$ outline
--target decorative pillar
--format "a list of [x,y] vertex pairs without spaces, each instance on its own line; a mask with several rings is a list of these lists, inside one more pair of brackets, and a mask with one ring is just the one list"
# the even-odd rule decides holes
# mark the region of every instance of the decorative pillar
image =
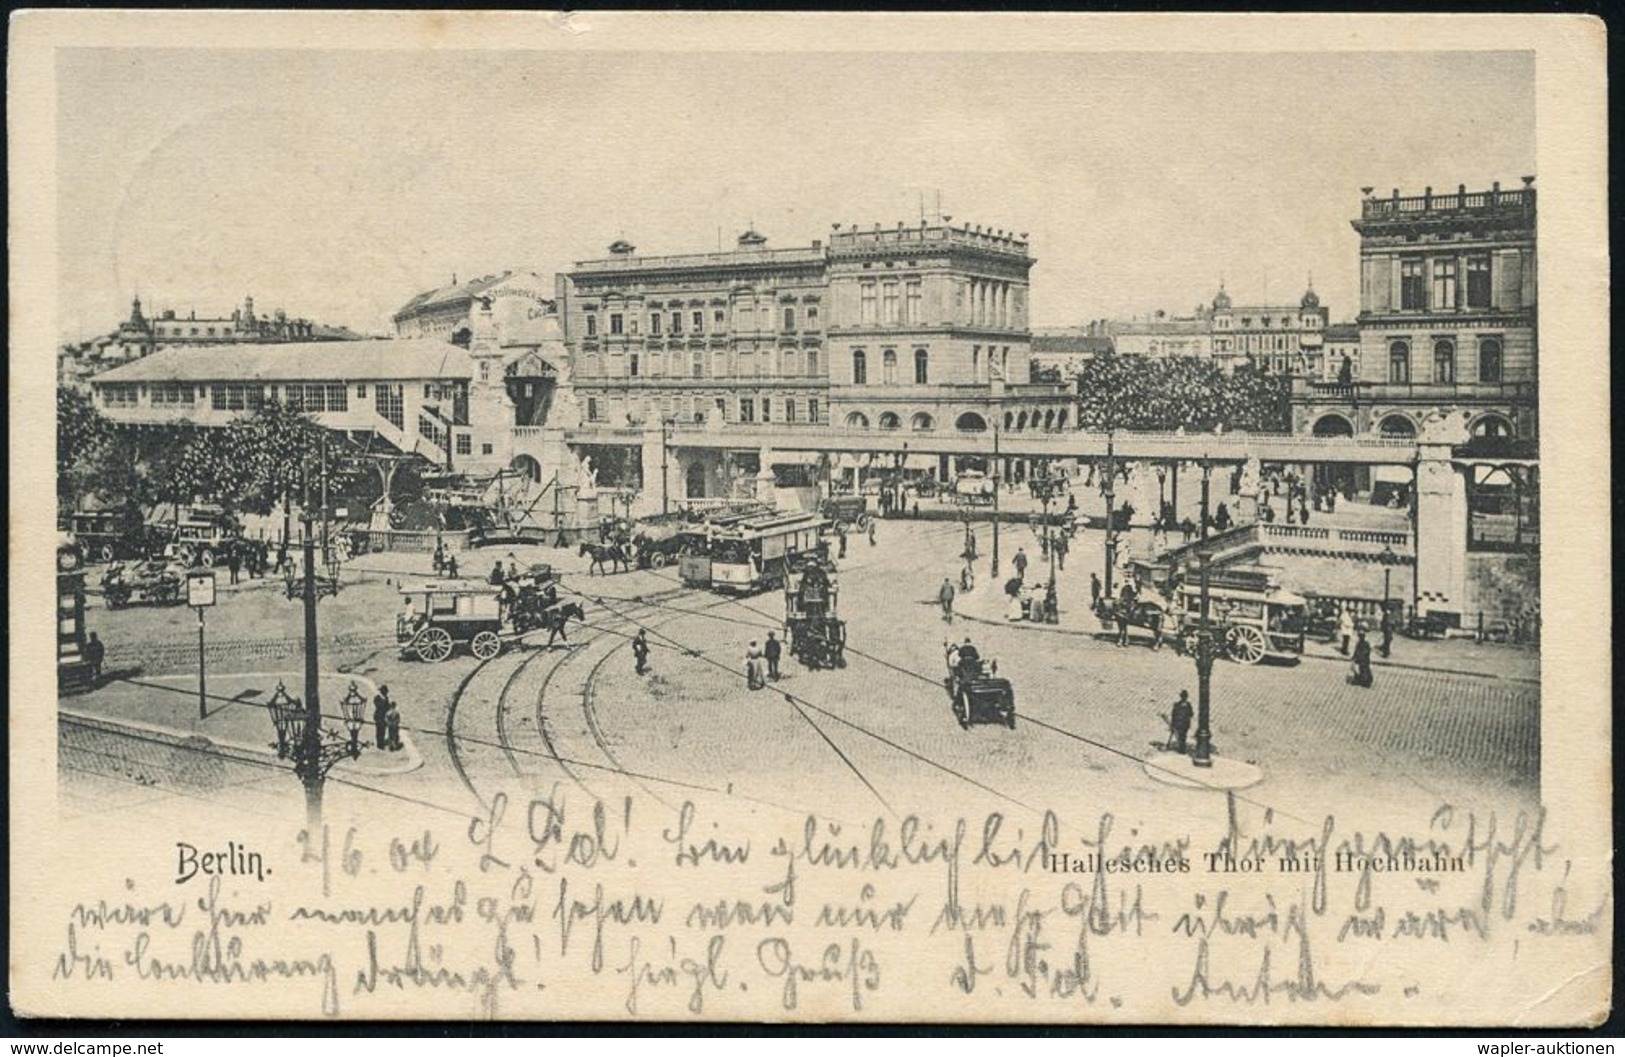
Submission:
[[1415,492],[1416,513],[1413,544],[1415,557],[1415,597],[1412,601],[1419,616],[1434,612],[1461,613],[1466,597],[1466,547],[1468,525],[1466,469],[1451,462],[1452,447],[1448,444],[1423,443],[1418,446]]

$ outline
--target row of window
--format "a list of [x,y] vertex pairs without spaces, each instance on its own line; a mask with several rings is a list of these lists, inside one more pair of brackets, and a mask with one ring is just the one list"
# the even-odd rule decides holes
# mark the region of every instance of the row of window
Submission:
[[1465,283],[1460,282],[1458,257],[1405,257],[1400,261],[1400,309],[1405,310],[1437,310],[1463,308],[1488,308],[1491,304],[1491,266],[1489,254],[1474,254],[1465,258]]
[[[685,319],[689,334],[702,335],[706,333],[705,310],[694,310],[686,314],[681,311],[647,313],[648,334],[652,337],[685,336]],[[760,305],[758,327],[757,311],[751,304],[736,305],[736,330],[772,330],[774,308],[770,305]],[[798,319],[804,319],[806,329],[815,330],[819,328],[819,308],[815,305],[807,305],[799,318],[796,307],[786,306],[781,310],[780,321],[782,331],[788,333],[798,331]],[[638,335],[640,320],[637,315],[612,311],[607,316],[608,334],[612,336]],[[598,313],[589,312],[584,315],[585,337],[599,337]],[[712,334],[726,331],[726,312],[721,308],[712,311]]]
[[[342,412],[348,410],[348,386],[341,384],[320,384],[288,385],[284,387],[284,401],[290,408],[307,412]],[[365,386],[358,386],[358,396],[365,396]]]
[[860,322],[871,324],[919,323],[922,319],[923,292],[920,280],[911,280],[904,283],[893,282],[877,283],[872,281],[860,283]]
[[[696,379],[708,377],[763,377],[771,374],[770,350],[758,355],[746,349],[736,354],[732,372],[728,371],[727,350],[714,350],[708,364],[707,350],[696,349],[685,354],[682,350],[673,350],[664,356],[657,352],[625,354],[624,362],[619,354],[605,358],[603,376],[680,378],[685,376]],[[794,348],[781,350],[780,377],[818,377],[820,369],[820,357],[817,349],[798,350]],[[582,373],[585,377],[600,377],[600,363],[596,354],[590,352],[583,354]],[[618,368],[611,372],[610,365],[623,363],[625,375]],[[804,358],[805,372],[800,370]]]
[[[748,396],[738,398],[736,403],[727,397],[718,396],[709,398],[691,397],[685,401],[681,398],[668,396],[657,402],[661,419],[673,418],[688,421],[703,421],[707,399],[722,415],[725,421],[746,424],[775,422],[819,424],[820,420],[820,401],[816,398],[801,400],[793,397],[781,398]],[[593,422],[606,422],[606,403],[597,396],[589,396],[586,402],[587,420]],[[638,416],[626,414],[627,422],[641,421],[655,406],[646,403]]]
[[[1301,322],[1297,324],[1297,329],[1316,330],[1321,328],[1321,318],[1315,315],[1303,316]],[[1216,329],[1230,329],[1231,317],[1221,313],[1215,320]],[[1294,316],[1281,316],[1278,320],[1279,327],[1283,329],[1294,329]],[[1239,318],[1240,329],[1251,329],[1254,317],[1244,316]],[[1269,329],[1276,317],[1259,317],[1260,329]]]
[[[863,385],[868,383],[868,361],[866,351],[855,347],[852,356],[852,385]],[[924,385],[929,383],[929,352],[922,348],[914,351],[914,384]],[[897,358],[895,350],[885,349],[882,354],[882,385],[897,385],[896,371],[897,367]]]
[[[1495,384],[1502,382],[1504,373],[1504,348],[1498,338],[1480,338],[1477,345],[1477,382]],[[1457,347],[1454,339],[1440,338],[1432,342],[1432,382],[1436,384],[1454,384],[1457,380]],[[1390,342],[1388,379],[1391,384],[1410,384],[1413,379],[1411,344],[1403,339]]]

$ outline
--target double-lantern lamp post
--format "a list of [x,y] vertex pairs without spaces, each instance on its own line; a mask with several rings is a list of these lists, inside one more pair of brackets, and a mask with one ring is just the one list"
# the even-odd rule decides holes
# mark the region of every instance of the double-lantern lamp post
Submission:
[[[1192,756],[1192,765],[1205,768],[1212,766],[1211,700],[1211,678],[1213,663],[1220,651],[1219,640],[1210,622],[1210,596],[1209,579],[1211,555],[1205,551],[1198,552],[1200,593],[1199,625],[1196,637],[1194,654],[1198,677],[1197,728]],[[1204,473],[1204,492],[1207,478]]]
[[1104,466],[1097,475],[1100,479],[1099,486],[1106,503],[1105,517],[1104,548],[1105,573],[1104,580],[1104,597],[1110,600],[1113,596],[1113,581],[1117,547],[1114,504],[1116,467],[1114,433],[1108,430],[1108,443]]
[[[327,774],[340,759],[359,757],[359,737],[364,699],[354,682],[340,702],[342,719],[351,734],[347,743],[323,729],[320,697],[319,658],[316,603],[321,596],[338,594],[337,575],[317,576],[313,518],[309,510],[309,479],[304,488],[306,501],[301,516],[304,529],[303,576],[294,576],[290,567],[286,587],[288,599],[302,601],[304,616],[304,661],[305,693],[303,701],[289,695],[280,681],[269,703],[280,758],[291,758],[306,791],[307,825],[313,830],[321,825],[323,784]],[[321,443],[324,475],[326,443],[325,434]]]
[[1167,513],[1168,509],[1166,494],[1167,469],[1166,465],[1160,463],[1155,466],[1155,471],[1159,486],[1159,503],[1155,521],[1159,525],[1166,527],[1168,522]]
[[1052,523],[1050,516],[1050,503],[1067,489],[1065,477],[1051,476],[1047,462],[1040,465],[1040,472],[1027,478],[1031,496],[1041,502],[1043,510],[1042,520],[1043,532],[1041,542],[1049,560],[1049,583],[1051,592],[1058,592],[1056,577],[1057,552],[1060,536],[1059,526]]

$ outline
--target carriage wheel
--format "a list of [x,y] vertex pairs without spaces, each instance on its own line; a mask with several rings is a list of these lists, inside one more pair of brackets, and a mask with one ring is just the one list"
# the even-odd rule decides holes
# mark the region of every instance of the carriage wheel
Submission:
[[429,627],[420,632],[416,644],[416,652],[420,660],[429,663],[438,663],[450,656],[453,646],[452,638],[445,629],[437,627]]
[[495,657],[501,652],[502,646],[501,640],[495,632],[488,631],[482,631],[475,635],[470,644],[471,651],[475,657],[482,661],[487,661]]
[[954,705],[955,715],[962,729],[969,729],[971,714],[971,705],[969,693],[962,689],[956,695]]
[[649,566],[656,570],[662,569],[668,564],[668,556],[662,551],[656,551],[652,552],[649,558]]
[[834,666],[837,668],[844,669],[847,665],[847,663],[843,652],[837,652],[834,659]]
[[215,562],[215,554],[213,550],[208,548],[204,548],[199,555],[198,560],[199,564],[205,568],[212,568]]
[[1246,625],[1231,628],[1227,636],[1228,652],[1232,659],[1245,664],[1256,664],[1264,658],[1266,651],[1266,642],[1263,634],[1259,629]]
[[105,543],[100,548],[98,552],[101,562],[105,564],[111,564],[115,557],[115,549],[111,543]]
[[858,516],[854,523],[856,528],[859,532],[863,532],[867,530],[870,518],[866,513]]

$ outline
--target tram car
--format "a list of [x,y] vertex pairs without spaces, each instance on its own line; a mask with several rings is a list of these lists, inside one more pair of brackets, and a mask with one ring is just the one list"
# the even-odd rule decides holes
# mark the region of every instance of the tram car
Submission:
[[844,652],[846,637],[846,625],[838,616],[838,585],[822,562],[809,562],[801,572],[792,573],[786,583],[786,624],[789,652],[811,670],[846,667]]
[[997,486],[994,480],[981,471],[969,470],[961,472],[953,481],[951,493],[954,504],[965,506],[984,506],[993,504]]
[[715,516],[706,521],[704,541],[692,551],[679,556],[679,573],[683,584],[721,591],[751,593],[782,587],[793,573],[813,562],[828,562],[828,546],[822,537],[830,522],[808,513],[778,514],[745,513]]
[[962,729],[968,729],[971,725],[998,724],[1014,730],[1016,714],[1014,689],[1009,680],[998,676],[996,662],[985,661],[968,641],[962,644],[944,643],[947,672],[945,684],[953,704],[954,713]]

